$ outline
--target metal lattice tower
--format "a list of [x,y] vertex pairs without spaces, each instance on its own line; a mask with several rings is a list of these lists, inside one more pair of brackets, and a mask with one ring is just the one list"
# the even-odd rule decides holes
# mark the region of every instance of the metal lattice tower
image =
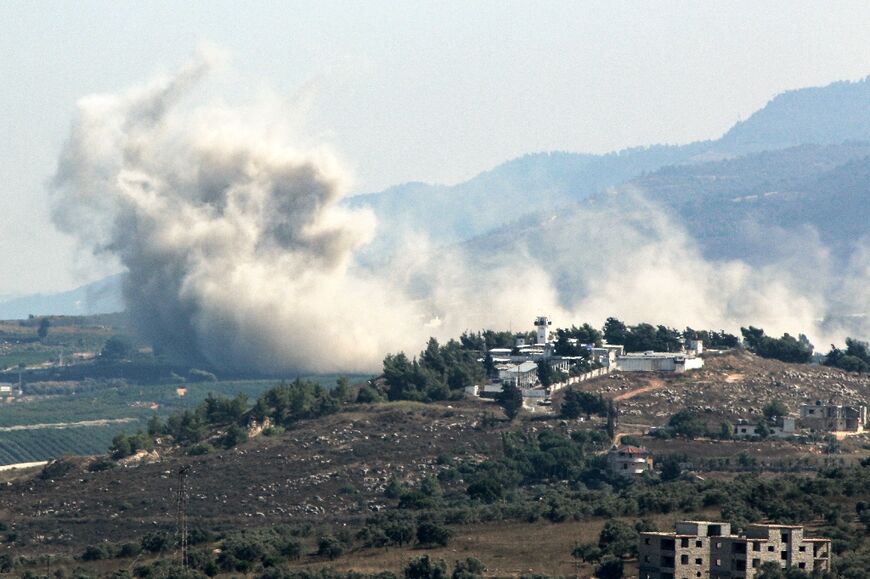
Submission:
[[188,566],[188,523],[187,516],[188,500],[187,477],[190,472],[190,466],[182,466],[177,473],[177,479],[178,483],[176,495],[176,530],[178,542],[180,548],[179,553],[180,564],[183,570],[187,570]]

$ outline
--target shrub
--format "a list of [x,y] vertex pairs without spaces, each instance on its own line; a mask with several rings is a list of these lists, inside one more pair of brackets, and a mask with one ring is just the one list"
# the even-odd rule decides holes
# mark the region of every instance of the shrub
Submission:
[[457,561],[455,564],[452,579],[474,579],[482,576],[486,569],[485,565],[479,560],[473,557],[469,557],[463,561]]
[[116,467],[116,463],[104,457],[100,457],[90,463],[87,468],[88,472],[99,472],[107,470]]
[[248,433],[238,425],[234,424],[229,427],[226,433],[221,439],[221,443],[223,447],[228,449],[245,442],[248,440]]
[[64,458],[52,461],[45,465],[39,474],[39,478],[43,480],[53,480],[60,479],[74,468],[74,464],[70,461]]
[[431,521],[421,521],[417,528],[417,539],[420,544],[426,546],[446,546],[451,538],[452,534],[450,530],[443,526]]
[[602,562],[596,569],[596,576],[600,579],[622,579],[624,575],[624,565],[622,560],[618,559],[609,559]]
[[164,551],[169,547],[170,541],[168,535],[163,532],[150,532],[142,537],[141,542],[142,549],[148,552],[157,553]]
[[198,443],[191,446],[187,451],[188,456],[199,456],[206,455],[212,452],[214,449],[210,444],[206,443]]
[[344,544],[332,535],[323,535],[318,540],[318,549],[317,553],[319,556],[328,558],[332,560],[336,559],[344,553]]
[[374,388],[368,385],[363,385],[360,389],[357,395],[356,402],[359,403],[376,403],[384,401],[384,397]]
[[407,579],[447,579],[448,576],[446,563],[442,560],[432,561],[428,555],[424,555],[409,562],[404,571],[404,577]]
[[118,556],[126,558],[133,557],[137,556],[141,551],[141,546],[137,544],[133,543],[125,543],[120,546],[118,552]]
[[81,557],[82,561],[96,561],[110,558],[111,555],[105,545],[90,545],[85,550]]
[[0,573],[9,573],[13,570],[14,562],[12,556],[8,553],[2,553],[0,556]]

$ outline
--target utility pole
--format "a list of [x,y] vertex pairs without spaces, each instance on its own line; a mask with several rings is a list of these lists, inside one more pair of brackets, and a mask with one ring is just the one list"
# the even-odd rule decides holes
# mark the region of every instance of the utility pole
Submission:
[[188,529],[187,512],[188,502],[187,477],[191,469],[189,465],[185,465],[180,468],[177,473],[177,477],[178,485],[176,499],[176,519],[177,533],[180,551],[179,552],[180,565],[183,571],[186,571],[188,567]]

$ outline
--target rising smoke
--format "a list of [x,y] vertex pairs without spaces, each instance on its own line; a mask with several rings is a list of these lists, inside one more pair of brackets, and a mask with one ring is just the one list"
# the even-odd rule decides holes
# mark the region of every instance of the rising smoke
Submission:
[[[560,325],[586,321],[599,324],[609,315],[686,326],[733,329],[748,322],[776,331],[816,328],[825,314],[825,284],[807,287],[804,277],[785,267],[752,268],[741,262],[713,263],[705,261],[687,234],[638,191],[625,190],[589,207],[552,216],[528,232],[516,231],[447,250],[429,247],[423,235],[409,237],[387,265],[363,268],[354,261],[357,252],[377,235],[377,224],[369,210],[351,210],[340,204],[348,183],[336,159],[322,148],[300,149],[277,120],[275,111],[197,104],[192,93],[212,68],[212,59],[204,55],[175,75],[122,94],[82,98],[54,180],[54,222],[95,252],[119,259],[128,272],[124,285],[124,299],[138,332],[162,349],[220,369],[268,371],[374,371],[387,351],[417,351],[428,336],[453,337],[463,330],[487,327],[526,330],[537,313],[549,313]],[[869,278],[866,253],[851,266],[865,280]]]

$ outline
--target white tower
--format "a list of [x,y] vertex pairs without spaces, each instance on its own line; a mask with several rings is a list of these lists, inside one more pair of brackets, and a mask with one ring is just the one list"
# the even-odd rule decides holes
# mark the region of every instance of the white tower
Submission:
[[552,323],[550,319],[546,316],[538,316],[534,322],[537,331],[536,342],[537,345],[544,345],[548,343],[549,331],[549,327]]

